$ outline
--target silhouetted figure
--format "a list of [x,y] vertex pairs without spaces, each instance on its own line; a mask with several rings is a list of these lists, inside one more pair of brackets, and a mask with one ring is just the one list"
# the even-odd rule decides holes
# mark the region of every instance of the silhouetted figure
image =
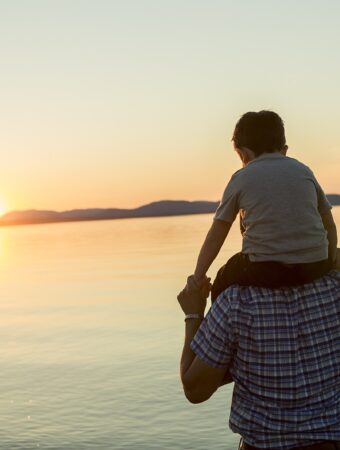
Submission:
[[232,140],[243,165],[231,178],[226,188],[210,229],[200,252],[191,285],[187,285],[187,289],[199,288],[206,278],[206,272],[218,254],[238,213],[240,214],[240,227],[243,238],[242,251],[231,258],[219,272],[212,289],[212,300],[228,286],[233,284],[272,287],[294,286],[308,283],[325,275],[334,266],[337,244],[337,235],[330,204],[311,170],[306,166],[295,159],[286,156],[287,150],[283,120],[275,113],[270,111],[247,112],[242,116],[236,125]]

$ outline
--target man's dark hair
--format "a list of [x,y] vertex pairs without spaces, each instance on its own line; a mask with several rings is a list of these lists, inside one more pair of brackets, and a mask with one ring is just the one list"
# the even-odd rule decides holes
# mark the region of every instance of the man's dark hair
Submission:
[[284,124],[279,115],[271,111],[263,110],[258,112],[248,112],[243,115],[236,124],[232,140],[237,148],[245,147],[251,150],[258,156],[264,153],[270,153],[282,150],[286,143],[285,135]]

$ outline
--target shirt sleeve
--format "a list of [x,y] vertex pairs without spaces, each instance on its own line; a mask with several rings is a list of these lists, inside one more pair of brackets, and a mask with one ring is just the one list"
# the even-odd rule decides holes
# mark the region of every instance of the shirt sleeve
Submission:
[[225,189],[222,199],[217,209],[215,214],[214,219],[221,220],[226,222],[233,223],[238,213],[240,208],[239,203],[239,195],[237,187],[236,176],[237,172],[233,175]]
[[328,212],[332,209],[332,205],[331,204],[328,200],[323,190],[317,181],[314,176],[314,182],[316,187],[318,202],[318,209],[321,215]]
[[213,304],[205,318],[202,322],[190,346],[193,352],[202,360],[207,364],[215,368],[226,368],[230,365],[232,358],[232,329],[228,312],[230,309],[230,303],[222,293]]

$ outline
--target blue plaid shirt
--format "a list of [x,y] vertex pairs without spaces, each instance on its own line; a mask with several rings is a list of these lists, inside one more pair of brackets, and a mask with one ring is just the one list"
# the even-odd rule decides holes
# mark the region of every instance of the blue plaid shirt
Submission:
[[191,343],[191,348],[198,357],[212,367],[229,369],[235,383],[229,423],[231,430],[240,434],[248,444],[262,448],[287,449],[327,440],[340,439],[340,339],[339,326],[340,272],[334,271],[315,282],[292,288],[268,289],[269,288],[231,286],[221,294],[210,309]]

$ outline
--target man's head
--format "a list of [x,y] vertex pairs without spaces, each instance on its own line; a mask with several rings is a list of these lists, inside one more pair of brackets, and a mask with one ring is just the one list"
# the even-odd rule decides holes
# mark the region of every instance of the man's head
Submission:
[[264,110],[257,112],[248,112],[243,115],[236,124],[232,140],[233,140],[235,148],[240,150],[244,149],[248,149],[253,152],[255,157],[257,157],[264,153],[271,153],[286,150],[286,145],[284,124],[279,115],[271,111]]

